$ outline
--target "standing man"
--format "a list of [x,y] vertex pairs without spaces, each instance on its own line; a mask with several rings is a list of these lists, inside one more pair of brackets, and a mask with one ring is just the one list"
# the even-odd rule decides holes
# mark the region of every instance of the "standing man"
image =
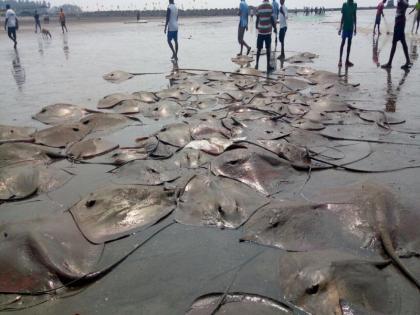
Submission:
[[256,27],[258,31],[257,46],[257,57],[255,69],[259,69],[259,62],[261,51],[265,44],[267,55],[267,74],[275,69],[270,66],[272,32],[272,28],[276,29],[275,22],[273,18],[273,10],[272,6],[268,0],[263,0],[262,4],[259,5],[257,9],[257,14]]
[[249,13],[249,9],[247,4],[245,0],[241,0],[240,4],[239,11],[240,20],[238,30],[238,41],[241,47],[240,52],[238,55],[239,56],[243,54],[243,47],[245,46],[247,49],[247,54],[248,56],[252,48],[244,41],[244,37],[245,31],[248,31]]
[[[278,3],[277,0],[273,0],[272,4],[273,10],[273,18],[276,24],[278,22],[279,16],[280,8]],[[277,29],[275,29],[275,52],[277,49],[278,40],[277,35]]]
[[349,60],[353,35],[357,35],[357,20],[356,16],[357,12],[357,4],[352,0],[347,0],[347,2],[343,4],[341,14],[342,12],[342,17],[338,34],[342,36],[342,42],[340,48],[340,57],[338,66],[341,67],[342,65],[342,58],[344,46],[347,38],[347,54],[345,66],[348,67],[352,67],[354,64]]
[[381,34],[380,30],[381,18],[384,17],[384,10],[387,0],[381,0],[377,7],[377,11],[374,28],[373,33],[375,36],[376,32],[376,26],[378,30],[378,35],[382,35]]
[[60,7],[59,20],[60,21],[63,34],[64,34],[64,31],[68,32],[66,25],[66,18],[62,7],[61,9]]
[[279,34],[279,40],[281,44],[281,52],[280,59],[283,60],[285,59],[285,52],[284,48],[285,44],[285,38],[287,30],[288,11],[285,5],[285,0],[280,0],[280,4],[281,4],[279,12],[279,29],[280,27]]
[[406,11],[409,6],[408,1],[404,0],[398,0],[396,12],[394,31],[392,46],[389,60],[387,64],[382,65],[382,69],[391,69],[393,59],[395,54],[397,42],[401,41],[406,60],[406,62],[401,68],[404,70],[409,70],[411,63],[408,51],[408,47],[406,41],[405,35],[406,17]]
[[409,14],[414,13],[412,12],[416,11],[416,15],[414,19],[413,25],[411,33],[413,34],[415,25],[415,23],[417,23],[416,34],[418,34],[418,32],[420,21],[420,0],[418,0],[418,1],[412,10]]
[[17,44],[17,37],[16,32],[18,29],[18,20],[14,11],[11,9],[9,4],[6,5],[6,9],[5,22],[4,29],[7,30],[8,36],[14,43],[14,47],[16,50]]
[[34,15],[35,25],[35,33],[37,33],[39,27],[40,32],[41,30],[41,26],[40,19],[39,15],[37,11],[36,10]]
[[[171,60],[178,60],[178,10],[175,4],[174,5],[174,0],[169,0],[169,5],[167,11],[165,27],[164,31],[165,35],[167,32],[167,39],[169,46],[173,53]],[[173,40],[175,43],[175,49],[172,43]]]

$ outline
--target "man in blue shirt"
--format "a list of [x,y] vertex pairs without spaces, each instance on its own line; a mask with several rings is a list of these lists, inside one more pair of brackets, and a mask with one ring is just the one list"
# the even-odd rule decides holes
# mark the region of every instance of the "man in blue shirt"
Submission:
[[238,31],[238,41],[241,47],[240,53],[237,55],[242,55],[243,53],[243,47],[245,46],[247,49],[247,54],[248,56],[252,48],[244,41],[244,37],[245,31],[248,31],[249,10],[248,6],[245,0],[241,0],[239,9],[239,13],[240,19]]

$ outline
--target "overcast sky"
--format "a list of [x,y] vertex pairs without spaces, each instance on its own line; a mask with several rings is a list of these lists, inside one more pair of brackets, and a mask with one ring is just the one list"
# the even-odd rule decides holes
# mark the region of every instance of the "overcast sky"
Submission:
[[[87,0],[50,0],[52,5],[57,6],[66,3],[77,4],[84,10],[91,10],[124,9],[154,9],[152,8],[165,9],[169,1],[165,0]],[[175,0],[179,7],[184,9],[195,8],[226,8],[235,7],[239,4],[240,0]],[[344,2],[340,0],[286,0],[286,5],[290,8],[299,8],[305,6],[303,5],[312,6],[339,7]],[[380,0],[356,0],[359,6],[368,6],[375,5]],[[258,4],[263,0],[247,0],[248,4],[254,5]]]

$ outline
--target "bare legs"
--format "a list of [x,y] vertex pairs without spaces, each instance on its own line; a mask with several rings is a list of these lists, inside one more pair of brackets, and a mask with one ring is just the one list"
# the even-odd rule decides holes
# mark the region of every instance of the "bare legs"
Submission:
[[[404,36],[401,40],[401,45],[402,43],[404,53],[406,60],[406,64],[401,67],[404,69],[408,69],[411,63],[408,51],[408,48],[405,37]],[[392,44],[392,46],[390,56],[388,63],[382,66],[382,68],[386,69],[390,69],[392,66],[393,59],[395,54],[398,41],[396,40],[394,40]]]
[[172,40],[168,39],[168,44],[173,54],[172,57],[172,59],[177,60],[178,58],[178,41],[176,40],[174,40],[175,44],[175,49],[172,43]]
[[[353,62],[352,64],[349,59],[351,50],[352,38],[347,38],[347,54],[346,61],[345,65],[349,67],[353,66]],[[339,67],[343,66],[342,65],[342,59],[346,38],[343,38],[342,41],[340,48],[340,52]]]
[[238,42],[241,48],[240,51],[241,52],[237,55],[242,55],[243,53],[243,47],[245,46],[247,49],[247,54],[248,56],[251,50],[251,48],[244,40],[244,35],[246,28],[239,26],[238,33]]

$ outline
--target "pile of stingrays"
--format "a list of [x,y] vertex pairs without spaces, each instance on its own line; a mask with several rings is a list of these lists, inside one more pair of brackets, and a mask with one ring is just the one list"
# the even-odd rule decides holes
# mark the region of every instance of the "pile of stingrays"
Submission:
[[[194,70],[179,70],[169,75],[171,87],[155,92],[117,93],[104,97],[93,110],[70,104],[56,104],[45,107],[32,118],[49,126],[39,130],[29,127],[0,126],[0,202],[5,206],[19,200],[28,200],[62,187],[79,176],[64,168],[56,167],[58,162],[111,165],[110,180],[65,211],[42,219],[0,224],[0,276],[1,310],[19,310],[40,299],[63,295],[104,277],[149,240],[172,225],[177,224],[223,229],[241,229],[242,235],[238,241],[254,243],[258,246],[270,246],[289,253],[272,264],[279,264],[281,296],[274,298],[221,289],[224,293],[211,292],[184,306],[187,314],[417,314],[420,309],[420,217],[413,211],[408,211],[389,187],[375,182],[364,182],[315,193],[310,200],[299,194],[311,178],[311,173],[332,169],[361,173],[379,173],[420,167],[420,140],[413,136],[418,132],[403,127],[404,120],[392,114],[362,108],[347,100],[363,95],[357,84],[351,84],[336,74],[307,67],[289,66],[270,78],[251,68],[241,68],[238,73]],[[154,225],[157,231],[109,266],[97,266],[105,247],[127,237],[148,231]],[[109,80],[122,82],[134,76],[122,71],[116,71],[103,77]],[[129,146],[118,142],[115,134],[129,128],[131,137]],[[160,126],[158,131],[144,136],[144,128],[154,124]],[[285,201],[281,196],[287,195],[296,197]]]

